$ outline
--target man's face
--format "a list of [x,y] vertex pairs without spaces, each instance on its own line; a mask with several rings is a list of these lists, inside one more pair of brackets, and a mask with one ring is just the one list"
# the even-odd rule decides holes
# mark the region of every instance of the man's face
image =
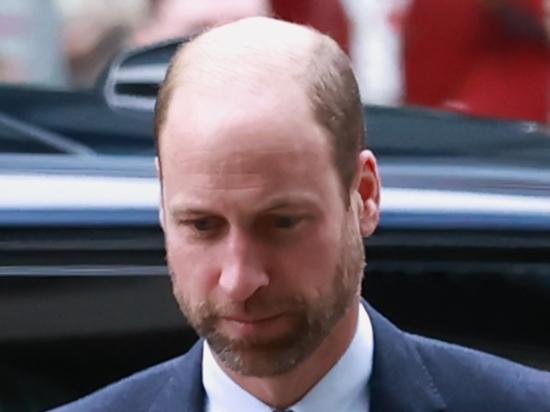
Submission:
[[174,293],[182,310],[197,332],[206,338],[214,352],[224,365],[243,375],[268,376],[287,372],[314,351],[358,298],[364,261],[363,250],[355,204],[348,208],[343,201],[339,178],[332,162],[327,137],[312,117],[307,100],[300,87],[268,88],[279,92],[254,92],[262,88],[247,88],[228,84],[222,97],[218,90],[193,90],[193,85],[175,90],[161,141],[163,188],[163,218],[168,262],[172,276]]

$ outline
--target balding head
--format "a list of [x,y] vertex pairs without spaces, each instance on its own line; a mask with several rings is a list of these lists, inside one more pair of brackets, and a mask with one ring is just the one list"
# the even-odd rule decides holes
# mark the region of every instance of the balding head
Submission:
[[[174,293],[190,324],[205,338],[222,368],[242,387],[266,403],[283,409],[302,397],[347,348],[356,330],[361,280],[364,265],[362,236],[372,235],[379,218],[379,182],[375,158],[368,150],[361,151],[362,109],[348,58],[331,39],[305,27],[270,19],[251,18],[215,28],[184,46],[176,55],[160,94],[156,111],[162,176],[161,218]],[[277,396],[284,391],[270,389],[272,378],[304,383],[291,395]]]
[[[173,59],[157,98],[155,128],[157,150],[160,160],[161,156],[161,141],[174,90],[222,90],[229,85],[237,85],[242,89],[254,93],[281,93],[280,86],[302,89],[308,100],[315,120],[323,127],[331,143],[333,158],[344,188],[349,189],[355,172],[356,160],[361,148],[364,130],[362,111],[357,84],[348,58],[333,39],[310,28],[270,18],[252,17],[214,28],[200,35],[180,48]],[[196,93],[190,94],[189,98],[196,99]]]

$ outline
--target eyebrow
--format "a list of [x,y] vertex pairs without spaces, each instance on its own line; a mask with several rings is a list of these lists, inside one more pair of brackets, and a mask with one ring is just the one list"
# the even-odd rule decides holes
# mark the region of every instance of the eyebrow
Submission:
[[179,215],[202,215],[213,214],[213,211],[209,210],[206,208],[202,208],[199,206],[192,205],[188,205],[181,203],[177,203],[169,207],[169,213],[174,216]]
[[[289,195],[285,195],[275,196],[259,203],[258,207],[254,208],[253,213],[266,213],[275,211],[280,209],[291,208],[318,208],[318,202],[315,197],[302,194],[291,194]],[[174,216],[179,215],[198,216],[219,214],[216,210],[199,204],[201,202],[193,202],[177,201],[169,207],[169,213]]]
[[302,194],[289,194],[291,195],[276,196],[272,198],[268,198],[266,201],[261,203],[258,208],[259,211],[266,212],[273,211],[278,209],[291,208],[318,208],[318,201],[316,201],[315,197]]
[[307,201],[305,202],[294,202],[286,201],[282,200],[282,201],[272,204],[266,207],[258,209],[264,212],[269,212],[274,211],[280,209],[293,208],[308,207],[312,206],[312,203]]

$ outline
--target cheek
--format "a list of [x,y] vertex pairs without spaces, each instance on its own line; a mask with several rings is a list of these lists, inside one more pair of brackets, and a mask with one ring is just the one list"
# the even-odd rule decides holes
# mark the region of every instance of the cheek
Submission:
[[216,264],[217,260],[213,255],[212,250],[208,248],[187,243],[176,236],[171,236],[167,233],[166,238],[166,244],[167,260],[172,276],[173,287],[174,291],[177,295],[184,296],[194,301],[204,300],[216,285],[219,274],[219,269]]
[[337,267],[340,248],[338,235],[339,231],[335,231],[328,228],[319,228],[300,244],[288,249],[284,255],[280,260],[285,267],[280,270],[292,277],[289,281],[292,288],[299,288],[307,294],[323,295],[332,285],[332,281]]

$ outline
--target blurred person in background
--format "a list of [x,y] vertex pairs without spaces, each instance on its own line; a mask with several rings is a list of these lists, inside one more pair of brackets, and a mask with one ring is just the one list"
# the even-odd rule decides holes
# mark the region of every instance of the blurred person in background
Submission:
[[550,123],[550,0],[336,0],[324,2],[322,7],[315,7],[312,1],[272,0],[274,14],[286,20],[309,25],[333,37],[352,58],[361,93],[363,103],[381,105],[413,104],[483,116]]
[[354,63],[364,103],[384,105],[412,104],[482,116],[550,123],[550,0],[342,0],[349,22],[350,36],[349,51]]
[[548,121],[550,110],[550,51],[549,20],[550,9],[549,0],[414,0],[406,19],[404,35],[404,59],[406,94],[406,103],[454,110],[481,116],[531,120],[541,122]]
[[180,37],[197,33],[209,27],[229,22],[244,17],[266,15],[270,13],[270,5],[268,0],[226,0],[222,1],[214,0],[150,0],[148,3],[149,13],[142,25],[136,29],[132,36],[131,41],[132,45],[141,46],[172,38]]
[[91,86],[111,59],[123,48],[128,46],[128,40],[135,28],[142,19],[147,10],[146,0],[119,0],[115,1],[103,0],[56,0],[55,3],[64,22],[61,42],[70,71],[72,84],[78,86]]
[[364,102],[379,104],[399,104],[401,97],[400,51],[397,25],[399,13],[408,0],[326,0],[321,3],[315,0],[229,0],[222,2],[214,0],[193,1],[189,0],[149,0],[149,16],[132,36],[132,45],[145,45],[164,40],[200,32],[206,28],[248,16],[272,15],[284,20],[313,27],[336,40],[343,50],[351,54],[355,62]]
[[550,0],[351,0],[302,1],[286,0],[119,0],[115,2],[104,0],[3,0],[0,4],[0,81],[27,82],[58,86],[92,86],[109,61],[123,48],[148,44],[201,31],[205,28],[248,16],[273,15],[287,21],[308,25],[334,38],[352,58],[359,83],[363,103],[385,105],[413,104],[485,116],[550,122]]
[[1,0],[0,5],[0,82],[14,82],[18,83],[27,82],[52,85],[56,87],[65,86],[67,82],[67,69],[64,62],[63,51],[59,43],[62,22],[57,13],[53,2],[49,0]]
[[186,0],[148,0],[148,16],[143,23],[136,31],[133,36],[132,43],[136,45],[143,45],[200,32],[204,29],[210,27],[248,16],[261,16],[274,15],[281,19],[311,26],[330,36],[336,40],[344,50],[348,50],[349,34],[348,19],[344,8],[339,0],[325,0],[321,4],[314,0],[226,0],[222,2],[215,0],[204,0],[200,1]]

